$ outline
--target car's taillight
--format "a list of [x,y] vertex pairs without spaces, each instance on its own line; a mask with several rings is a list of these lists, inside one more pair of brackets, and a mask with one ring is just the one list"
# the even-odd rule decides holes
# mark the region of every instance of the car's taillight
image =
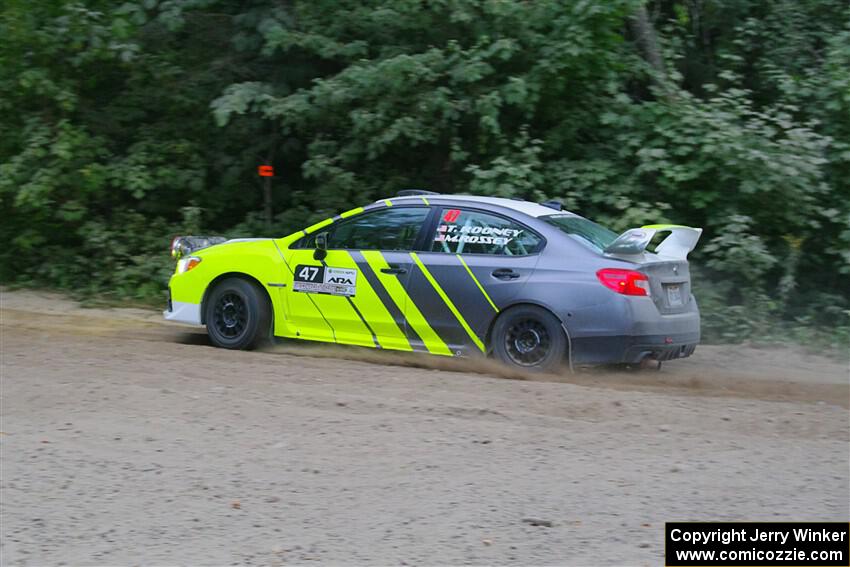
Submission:
[[650,288],[647,276],[640,272],[633,270],[610,268],[605,268],[597,271],[596,275],[601,283],[610,289],[620,294],[636,296],[650,296]]

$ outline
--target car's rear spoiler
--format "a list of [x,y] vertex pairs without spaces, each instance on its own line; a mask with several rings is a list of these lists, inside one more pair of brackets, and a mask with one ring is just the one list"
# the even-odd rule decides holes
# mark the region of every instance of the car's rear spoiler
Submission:
[[660,224],[656,225],[649,225],[627,230],[603,250],[606,254],[628,256],[641,255],[658,232],[670,232],[656,247],[654,251],[657,255],[672,259],[685,260],[689,252],[694,249],[702,233],[702,229],[678,225],[671,225]]

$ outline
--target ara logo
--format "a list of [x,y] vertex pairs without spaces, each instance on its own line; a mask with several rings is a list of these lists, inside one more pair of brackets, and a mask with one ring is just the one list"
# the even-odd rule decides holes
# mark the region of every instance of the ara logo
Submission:
[[356,294],[356,287],[357,271],[354,269],[339,268],[327,267],[324,277],[324,283],[332,287],[333,293],[351,296]]

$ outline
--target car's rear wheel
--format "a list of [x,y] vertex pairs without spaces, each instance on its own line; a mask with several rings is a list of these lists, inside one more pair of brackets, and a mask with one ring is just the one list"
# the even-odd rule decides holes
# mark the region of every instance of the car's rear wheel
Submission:
[[267,296],[257,285],[240,278],[228,278],[216,284],[207,297],[204,304],[205,323],[212,343],[216,346],[224,348],[249,350],[255,348],[269,338],[271,311]]
[[540,307],[528,305],[511,308],[500,315],[494,326],[491,337],[492,350],[496,357],[504,363],[534,371],[555,371],[562,365],[567,349],[566,337],[559,321],[552,313]]

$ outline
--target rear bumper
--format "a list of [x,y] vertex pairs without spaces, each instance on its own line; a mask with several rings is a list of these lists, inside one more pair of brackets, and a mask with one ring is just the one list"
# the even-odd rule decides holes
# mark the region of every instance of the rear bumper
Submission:
[[629,301],[625,310],[621,314],[622,322],[619,326],[610,319],[608,333],[599,333],[592,336],[580,336],[572,338],[572,350],[573,362],[579,364],[635,364],[646,358],[653,358],[659,360],[668,360],[690,356],[700,341],[700,314],[695,300],[691,297],[686,311],[680,313],[664,315],[659,313],[654,304],[647,297],[645,301]]
[[578,364],[614,364],[618,363],[635,364],[646,358],[650,358],[662,361],[688,357],[693,353],[700,339],[699,332],[694,333],[669,335],[618,336],[578,338],[572,341],[573,355],[573,363]]
[[685,358],[693,354],[700,338],[698,333],[693,335],[659,336],[652,336],[632,337],[632,344],[625,350],[620,363],[637,363],[647,358],[663,361],[679,358]]

